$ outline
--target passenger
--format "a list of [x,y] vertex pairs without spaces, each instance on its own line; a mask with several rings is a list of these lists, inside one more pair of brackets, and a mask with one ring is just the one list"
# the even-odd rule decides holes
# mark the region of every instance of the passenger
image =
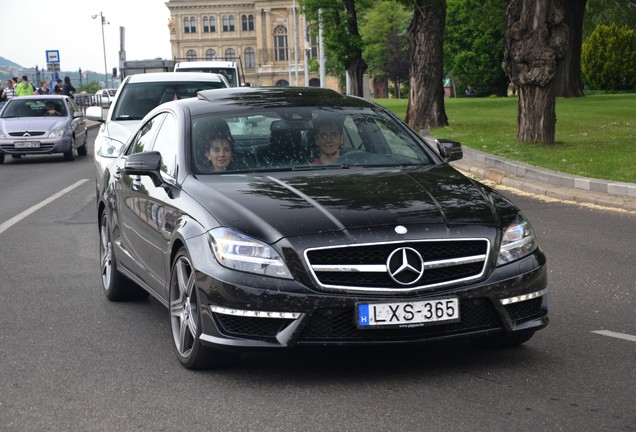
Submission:
[[343,143],[343,126],[341,122],[334,118],[335,119],[318,119],[314,120],[315,141],[319,149],[319,157],[311,163],[313,164],[330,164],[340,157],[340,149]]
[[46,115],[49,116],[59,116],[62,114],[56,110],[57,106],[54,102],[50,101],[46,101]]
[[212,166],[214,172],[220,172],[232,169],[231,165],[233,154],[234,140],[227,124],[223,121],[217,121],[212,127],[209,133],[209,146],[205,152],[205,156]]

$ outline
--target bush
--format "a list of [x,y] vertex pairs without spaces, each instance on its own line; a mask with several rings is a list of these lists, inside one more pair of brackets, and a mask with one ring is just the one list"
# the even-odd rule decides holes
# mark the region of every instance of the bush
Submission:
[[582,45],[582,54],[581,58],[582,70],[587,81],[593,89],[602,90],[627,90],[636,89],[636,32],[628,27],[619,27],[613,24],[609,26],[603,25],[598,25]]

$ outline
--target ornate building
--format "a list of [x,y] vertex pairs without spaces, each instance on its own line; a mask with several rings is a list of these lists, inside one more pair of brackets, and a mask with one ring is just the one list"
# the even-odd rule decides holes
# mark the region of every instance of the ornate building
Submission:
[[[299,5],[296,0],[170,0],[165,3],[170,11],[171,16],[169,24],[172,55],[177,60],[234,60],[240,62],[246,81],[255,86],[321,86],[317,72],[305,72],[306,64],[309,59],[318,57],[318,46],[316,38],[311,36],[311,26],[300,13]],[[333,78],[326,80],[326,87],[337,88],[337,82]]]

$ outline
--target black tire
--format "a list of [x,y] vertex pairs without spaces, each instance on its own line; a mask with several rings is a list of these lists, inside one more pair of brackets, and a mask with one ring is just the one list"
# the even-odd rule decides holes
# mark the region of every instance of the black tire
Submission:
[[74,136],[71,140],[70,146],[68,151],[63,153],[64,159],[64,160],[69,161],[73,161],[75,157],[74,156],[74,145],[75,139]]
[[87,145],[87,134],[85,134],[85,139],[83,145],[77,148],[77,152],[79,156],[86,156],[88,152]]
[[106,212],[104,212],[100,219],[100,266],[102,286],[106,297],[111,301],[135,300],[146,299],[150,294],[118,272],[116,259],[112,249],[112,236]]
[[5,155],[3,152],[1,155],[0,153],[0,164],[3,164],[4,163]]
[[200,304],[198,298],[198,294],[195,284],[194,270],[185,248],[180,248],[172,264],[170,279],[169,296],[170,324],[173,337],[173,347],[179,361],[185,368],[195,370],[226,366],[235,361],[240,356],[236,353],[216,349],[202,345],[200,340],[201,332],[201,323]]

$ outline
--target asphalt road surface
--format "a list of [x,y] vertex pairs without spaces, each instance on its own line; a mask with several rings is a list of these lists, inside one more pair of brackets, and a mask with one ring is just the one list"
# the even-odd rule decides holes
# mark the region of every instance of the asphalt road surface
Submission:
[[7,159],[0,172],[0,432],[27,431],[423,431],[636,431],[636,215],[539,200],[505,191],[530,218],[549,260],[549,290],[551,325],[518,349],[487,349],[459,343],[390,350],[319,350],[248,354],[228,370],[194,372],[183,369],[172,353],[167,310],[154,300],[128,303],[110,303],[102,293],[99,279],[98,242],[92,157],[93,130],[89,138],[89,156],[66,162],[59,157]]

